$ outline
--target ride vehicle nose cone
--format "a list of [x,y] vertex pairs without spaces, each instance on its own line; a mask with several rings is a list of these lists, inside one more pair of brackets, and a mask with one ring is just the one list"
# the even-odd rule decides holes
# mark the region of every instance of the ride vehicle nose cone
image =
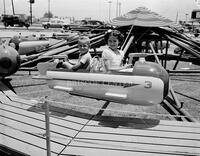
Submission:
[[10,59],[6,57],[4,57],[0,59],[0,67],[4,68],[5,69],[9,69],[10,68],[12,63]]

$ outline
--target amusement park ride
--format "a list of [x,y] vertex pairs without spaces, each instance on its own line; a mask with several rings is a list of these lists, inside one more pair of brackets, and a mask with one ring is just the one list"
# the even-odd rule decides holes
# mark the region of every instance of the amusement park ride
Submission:
[[[46,79],[50,88],[68,92],[69,94],[74,95],[86,97],[107,101],[128,104],[138,105],[145,106],[149,106],[161,103],[168,93],[169,85],[169,77],[167,71],[157,63],[142,61],[137,61],[133,68],[127,69],[116,72],[106,73],[89,73],[77,72],[57,71],[53,71],[48,67],[52,66],[48,63],[39,63],[37,67],[41,75],[38,78]],[[139,53],[141,54],[132,54],[131,57],[135,55],[144,57],[146,54]]]
[[[138,120],[134,119],[130,124],[134,125],[139,128],[130,127],[124,128],[119,128],[101,127],[98,123],[94,123],[93,119],[98,116],[94,116],[86,122],[84,118],[78,118],[67,115],[66,119],[51,116],[49,124],[51,128],[49,132],[46,125],[46,133],[43,124],[48,125],[46,112],[46,124],[43,120],[44,114],[30,111],[35,105],[31,104],[30,100],[21,99],[16,95],[12,93],[8,93],[12,87],[6,77],[14,73],[18,70],[20,63],[20,57],[14,48],[1,45],[0,70],[1,82],[0,86],[1,92],[1,103],[0,112],[4,113],[0,116],[3,122],[0,126],[4,129],[1,135],[3,146],[0,146],[3,153],[18,153],[22,155],[30,154],[33,155],[45,155],[45,153],[50,153],[53,155],[59,155],[59,153],[68,154],[73,154],[98,155],[98,152],[109,155],[123,153],[124,155],[141,154],[167,155],[176,153],[183,154],[187,153],[199,154],[198,134],[197,133],[199,125],[184,110],[179,108],[178,103],[174,97],[174,103],[170,105],[166,102],[169,98],[169,94],[174,95],[173,90],[170,85],[169,76],[166,70],[158,63],[148,61],[144,61],[144,57],[152,56],[152,54],[134,53],[129,55],[130,61],[134,56],[143,58],[136,62],[132,68],[107,74],[101,73],[66,72],[59,69],[54,70],[49,67],[49,62],[42,63],[38,63],[37,67],[41,74],[38,78],[46,79],[50,88],[67,92],[72,95],[92,98],[94,99],[108,101],[104,104],[111,102],[144,106],[150,106],[160,104],[176,117],[174,118],[181,121],[195,122],[193,123],[179,122],[171,124],[167,122],[154,120],[150,121],[146,119]],[[134,143],[134,139],[140,140],[142,134],[143,141],[138,143]],[[117,125],[122,121],[106,121]],[[153,140],[161,138],[156,144],[148,141]],[[129,124],[124,118],[123,124]],[[135,146],[139,147],[139,150],[135,150]],[[81,125],[73,125],[80,122]],[[166,146],[174,147],[169,149]],[[159,142],[165,142],[164,145]],[[46,139],[46,147],[44,142]],[[155,58],[158,58],[155,53]],[[70,138],[65,138],[66,135]],[[146,144],[144,148],[143,143]]]
[[[77,42],[74,41],[69,44],[64,43],[64,47],[60,45],[54,49],[48,47],[45,54],[45,48],[25,62],[15,49],[4,44],[0,46],[0,87],[1,91],[0,98],[1,106],[0,111],[8,115],[9,117],[0,114],[0,117],[9,122],[0,124],[0,126],[5,128],[5,135],[0,133],[3,140],[8,138],[9,141],[5,141],[7,145],[16,147],[18,143],[21,145],[27,143],[26,147],[31,147],[25,149],[20,146],[16,148],[24,151],[28,150],[34,152],[42,151],[46,149],[42,143],[44,139],[45,128],[41,130],[34,130],[40,128],[43,117],[42,112],[35,114],[30,111],[30,102],[23,99],[19,99],[16,94],[10,96],[9,90],[14,90],[11,85],[8,77],[19,70],[39,70],[40,75],[34,78],[46,80],[50,88],[66,92],[72,95],[106,101],[106,103],[112,102],[144,106],[160,105],[166,109],[169,113],[175,116],[174,118],[179,121],[187,121],[187,123],[175,122],[171,123],[154,120],[150,121],[145,119],[139,120],[134,124],[135,127],[139,126],[141,129],[134,128],[130,129],[122,128],[114,128],[102,127],[94,122],[89,122],[96,117],[95,115],[88,120],[68,116],[66,120],[51,116],[52,121],[51,123],[53,136],[51,140],[53,148],[52,153],[56,155],[74,153],[82,155],[84,151],[86,156],[89,152],[88,148],[98,151],[101,155],[101,151],[111,154],[117,151],[117,154],[131,155],[135,154],[160,155],[180,155],[188,154],[190,155],[199,154],[199,131],[200,125],[196,124],[196,120],[192,117],[183,109],[172,88],[169,76],[169,72],[186,72],[176,70],[177,64],[181,61],[188,61],[199,65],[200,52],[199,43],[175,31],[164,28],[160,28],[162,22],[157,22],[158,25],[154,26],[147,22],[148,28],[139,17],[136,21],[142,26],[137,25],[131,26],[129,21],[118,29],[129,30],[126,34],[126,39],[122,47],[125,53],[125,56],[132,64],[135,57],[140,58],[133,64],[133,68],[107,73],[100,73],[70,72],[60,69],[56,69],[52,61],[54,57],[60,57],[57,55],[70,55],[77,52]],[[168,54],[169,41],[181,48],[179,55]],[[103,40],[102,33],[91,39],[93,47],[101,45]],[[166,70],[167,60],[175,60],[175,65],[172,70]],[[21,135],[13,136],[8,128],[15,126],[14,130],[18,130]],[[158,42],[162,46],[164,40],[166,43],[165,51],[158,48]],[[26,139],[18,142],[24,134],[31,138],[29,143]],[[26,131],[19,130],[18,123],[26,128]],[[12,112],[15,117],[13,122],[10,122]],[[80,120],[81,126],[76,129],[78,120]],[[41,145],[39,151],[33,150]],[[27,129],[35,124],[36,126],[32,129]],[[67,137],[64,139],[60,139],[61,135]],[[17,118],[21,112],[23,117]],[[74,118],[73,123],[68,122]],[[116,18],[114,23],[121,18]],[[134,15],[125,17],[136,17]],[[10,140],[9,134],[13,140]],[[89,154],[94,156],[94,153]]]
[[[43,78],[46,78],[48,83],[51,88],[68,92],[73,95],[88,97],[100,100],[111,101],[122,103],[147,106],[162,103],[170,93],[175,104],[176,110],[180,111],[181,105],[178,101],[171,87],[169,79],[168,72],[175,72],[177,64],[181,61],[191,61],[194,63],[198,64],[200,56],[199,51],[199,43],[175,31],[172,31],[165,28],[161,28],[158,26],[172,25],[172,22],[158,16],[158,22],[147,23],[146,21],[139,21],[141,18],[135,19],[135,11],[133,11],[127,14],[134,14],[124,23],[120,23],[120,20],[123,20],[123,16],[113,20],[114,25],[118,22],[122,31],[130,29],[128,34],[126,34],[126,39],[122,47],[125,53],[125,57],[129,59],[130,65],[135,56],[140,57],[146,57],[148,59],[152,60],[152,56],[154,61],[137,61],[134,65],[132,69],[117,72],[113,72],[108,74],[104,73],[85,73],[57,71],[47,71],[45,77],[43,74]],[[45,49],[41,49],[41,53],[34,54],[33,59],[21,63],[21,69],[35,70],[38,66],[38,71],[44,70],[40,62],[51,61],[53,57],[59,55],[63,56],[67,54],[72,54],[77,52],[77,44],[75,40],[71,43],[64,43],[64,46],[59,45],[58,48],[52,49],[48,47],[45,54]],[[20,66],[20,57],[15,49],[6,45],[1,45],[0,68],[0,75],[2,78],[10,75],[17,71]],[[176,55],[168,54],[169,41],[181,48],[180,56]],[[92,47],[98,46],[102,44],[104,34],[100,33],[100,35],[96,35],[91,39]],[[36,46],[42,45],[47,42],[46,40],[36,41],[21,42],[26,44],[24,51],[28,48],[33,46],[31,42]],[[166,71],[167,60],[177,60],[172,71],[170,70]],[[158,42],[162,46],[164,41],[166,42],[165,53],[162,49],[158,50]],[[140,17],[140,11],[146,13],[155,15],[144,8],[140,8],[142,9],[136,12]],[[130,26],[130,21],[134,23],[135,21],[135,26]],[[186,52],[189,53],[189,57],[185,57]],[[141,53],[137,54],[138,51],[142,51],[146,54]],[[192,121],[194,119],[187,118],[186,120]],[[146,27],[145,24],[151,26],[153,27]],[[167,105],[165,109],[169,109]],[[183,111],[181,114],[185,114]]]
[[[169,79],[168,74],[165,69],[156,63],[143,61],[139,61],[135,63],[134,68],[123,71],[116,72],[107,74],[103,73],[84,73],[60,71],[43,71],[48,70],[49,64],[47,63],[38,63],[38,70],[46,73],[46,75],[41,75],[41,78],[46,78],[50,87],[54,89],[65,91],[71,94],[86,97],[94,98],[100,100],[100,99],[108,101],[123,103],[148,106],[149,105],[159,104],[167,96],[169,87]],[[0,47],[1,52],[0,61],[1,65],[0,72],[1,77],[5,77],[10,75],[14,73],[19,69],[20,65],[20,59],[19,55],[15,49],[9,46],[4,45]],[[130,55],[132,58],[135,55],[144,57],[148,54],[144,54],[134,54]],[[44,68],[43,65],[48,65]],[[42,69],[47,68],[48,69]]]
[[[124,33],[126,33],[126,39],[121,49],[125,52],[125,59],[133,60],[134,56],[141,57],[146,57],[148,59],[152,60],[152,55],[154,61],[137,61],[134,65],[132,69],[107,74],[103,73],[84,73],[56,71],[47,71],[45,76],[50,87],[54,89],[65,91],[71,94],[86,97],[88,97],[100,100],[111,101],[130,104],[147,106],[161,103],[171,93],[175,103],[176,110],[182,107],[180,103],[177,100],[172,88],[171,87],[169,79],[168,72],[176,72],[176,68],[180,60],[181,61],[186,61],[199,64],[200,53],[199,42],[193,40],[171,28],[171,30],[163,27],[167,25],[174,25],[171,21],[161,17],[151,12],[145,8],[139,8],[138,10],[134,10],[128,13],[126,13],[131,15],[129,20],[124,16],[118,17],[112,21],[112,24],[119,25],[119,29]],[[32,56],[28,54],[31,59],[27,61],[19,61],[21,57],[15,49],[6,45],[1,45],[0,68],[0,73],[1,79],[14,73],[19,69],[21,62],[21,69],[36,70],[38,65],[39,72],[41,69],[41,62],[51,61],[54,56],[75,54],[77,51],[77,41],[73,41],[68,43],[64,42],[63,46],[59,44],[57,48],[51,49],[49,45],[49,41],[43,40],[34,40],[32,41],[22,42],[23,51],[31,51],[28,49],[34,49],[34,46],[41,46],[45,45],[46,47]],[[102,45],[104,33],[100,33],[99,35],[94,35],[91,41],[93,47]],[[169,42],[170,42],[180,47],[180,54],[178,55],[168,54]],[[146,19],[139,18],[141,12],[150,15],[154,18],[154,22],[145,21]],[[172,70],[166,71],[167,60],[177,60]],[[164,53],[163,48],[158,49],[158,43],[163,46],[165,40],[166,45],[165,47],[166,51]],[[129,26],[131,22],[136,25]],[[139,56],[136,52],[140,52]],[[128,30],[128,33],[123,31]],[[129,60],[130,64],[133,62]]]

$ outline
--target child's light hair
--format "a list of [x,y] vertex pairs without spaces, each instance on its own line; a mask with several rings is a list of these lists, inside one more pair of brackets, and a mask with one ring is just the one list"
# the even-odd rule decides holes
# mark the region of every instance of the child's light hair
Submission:
[[81,43],[82,43],[90,45],[90,41],[89,37],[85,36],[80,36],[78,40],[78,44]]

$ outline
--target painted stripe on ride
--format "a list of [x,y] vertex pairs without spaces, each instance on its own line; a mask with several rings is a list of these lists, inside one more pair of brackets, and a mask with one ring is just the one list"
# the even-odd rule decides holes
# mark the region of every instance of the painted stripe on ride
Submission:
[[105,92],[105,96],[111,97],[115,97],[125,99],[127,98],[127,94],[120,94],[107,92],[106,94]]
[[157,82],[162,79],[159,78],[148,76],[127,75],[119,75],[96,73],[85,73],[69,72],[51,71],[47,71],[47,77],[51,79],[58,80],[64,80],[71,81],[69,80],[77,81],[82,82],[80,81],[90,82],[107,83],[127,83],[136,84],[134,85],[142,84],[146,81]]
[[[76,86],[85,84],[92,85],[100,85],[115,86],[120,86],[124,88],[126,88],[136,86],[141,84],[130,83],[124,82],[126,83],[120,82],[115,82],[99,81],[85,80],[81,80],[65,79],[53,79],[51,80],[63,81],[67,81],[68,83],[66,84],[71,85],[72,85],[72,84]],[[61,88],[60,90],[62,90]],[[59,87],[60,89],[60,86]]]
[[53,89],[65,91],[70,92],[72,92],[74,89],[70,87],[56,86],[54,86]]

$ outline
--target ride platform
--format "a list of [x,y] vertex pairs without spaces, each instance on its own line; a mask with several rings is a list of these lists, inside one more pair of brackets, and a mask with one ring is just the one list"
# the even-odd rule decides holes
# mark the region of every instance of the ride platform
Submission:
[[[90,156],[121,155],[131,156],[135,155],[140,156],[152,156],[183,155],[192,156],[200,155],[200,123],[192,122],[185,122],[149,119],[131,118],[126,118],[102,116],[98,114],[88,115],[83,118],[82,117],[81,113],[75,115],[69,114],[61,115],[56,113],[50,107],[50,139],[51,155],[92,155]],[[13,150],[14,151],[20,151],[21,155],[42,156],[47,154],[46,147],[46,139],[45,116],[43,106],[39,105],[35,101],[23,99],[17,95],[1,82],[0,83],[0,154],[3,146]]]

